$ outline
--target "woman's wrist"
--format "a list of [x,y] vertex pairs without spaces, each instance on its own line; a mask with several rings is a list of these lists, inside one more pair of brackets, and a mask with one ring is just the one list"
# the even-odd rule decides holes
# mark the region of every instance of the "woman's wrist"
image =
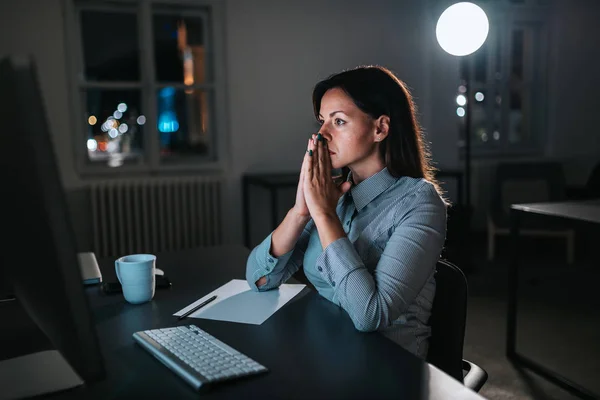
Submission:
[[326,213],[320,213],[316,215],[315,215],[313,219],[317,228],[325,226],[329,226],[337,224],[341,224],[339,220],[339,218],[336,214]]
[[292,207],[288,212],[288,216],[289,215],[296,221],[303,226],[307,224],[311,217],[310,214],[305,214],[298,212],[296,208]]
[[319,234],[320,241],[323,249],[326,249],[330,244],[346,235],[338,216],[330,212],[323,212],[313,217],[314,222]]
[[306,225],[310,219],[310,215],[306,216],[298,213],[296,209],[292,207],[288,212],[284,220],[275,230],[272,235],[271,240],[270,254],[275,257],[279,257],[292,250]]
[[321,211],[316,211],[312,217],[316,224],[318,220],[320,222],[322,221],[327,223],[332,221],[339,220],[339,216],[338,218],[336,211],[332,211],[320,210]]

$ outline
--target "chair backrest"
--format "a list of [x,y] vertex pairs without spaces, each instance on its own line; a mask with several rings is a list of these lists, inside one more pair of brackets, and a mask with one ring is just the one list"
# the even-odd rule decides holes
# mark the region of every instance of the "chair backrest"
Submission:
[[491,210],[490,214],[496,225],[501,226],[508,225],[510,205],[517,203],[527,203],[564,200],[566,187],[562,163],[550,161],[542,162],[498,163],[491,190]]
[[468,287],[465,275],[458,267],[445,260],[438,260],[436,267],[436,290],[429,322],[432,331],[430,339],[427,361],[461,382],[463,381],[463,348],[466,322]]
[[600,198],[600,162],[595,165],[590,174],[586,183],[586,197],[591,198]]

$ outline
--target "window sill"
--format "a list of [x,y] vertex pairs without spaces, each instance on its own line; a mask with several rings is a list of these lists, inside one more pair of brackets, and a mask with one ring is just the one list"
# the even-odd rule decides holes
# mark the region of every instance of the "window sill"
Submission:
[[79,168],[79,176],[84,180],[100,178],[112,178],[117,176],[121,178],[148,177],[172,176],[178,174],[184,175],[193,173],[197,174],[200,173],[208,175],[215,175],[224,173],[226,169],[224,162],[204,162],[200,164],[196,163],[179,163],[172,165],[161,165],[154,168],[147,165],[124,165],[117,167],[109,167],[105,164],[99,165],[86,165]]

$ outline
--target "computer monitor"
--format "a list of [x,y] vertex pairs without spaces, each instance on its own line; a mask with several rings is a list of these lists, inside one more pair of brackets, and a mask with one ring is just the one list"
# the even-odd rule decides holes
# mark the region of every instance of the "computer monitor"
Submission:
[[[71,224],[64,191],[61,182],[34,61],[31,57],[11,56],[0,60],[0,181],[3,189],[0,199],[2,218],[0,225],[3,238],[0,262],[14,294],[18,301],[76,373],[84,382],[92,382],[103,378],[105,374],[104,366],[90,308],[85,294],[78,262],[74,231]],[[3,330],[11,326],[2,321]],[[38,364],[36,372],[40,373]]]

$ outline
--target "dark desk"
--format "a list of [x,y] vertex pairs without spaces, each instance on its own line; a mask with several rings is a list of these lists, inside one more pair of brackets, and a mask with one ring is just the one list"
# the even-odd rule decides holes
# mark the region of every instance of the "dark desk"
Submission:
[[[307,288],[260,326],[190,318],[179,323],[171,314],[232,279],[243,278],[248,250],[240,245],[195,250],[171,254],[158,254],[157,264],[171,278],[173,289],[158,290],[152,302],[141,305],[130,305],[119,295],[102,295],[96,287],[87,288],[108,373],[106,380],[52,397],[63,398],[127,398],[218,398],[222,399],[279,398],[373,399],[377,398],[416,399],[478,399],[482,398],[452,378],[404,350],[378,333],[367,334],[356,331],[346,313]],[[135,343],[131,336],[135,331],[193,323],[266,366],[271,371],[263,375],[218,385],[200,395]],[[100,262],[105,281],[115,277],[112,259]]]
[[[250,228],[250,203],[249,198],[250,187],[254,185],[268,190],[270,195],[271,215],[271,230],[275,229],[279,223],[278,213],[279,207],[279,203],[278,190],[282,188],[293,188],[297,187],[299,179],[299,173],[290,172],[288,173],[250,173],[242,175],[243,214],[244,236],[244,243],[246,247],[251,247]],[[457,180],[458,204],[462,204],[463,198],[463,172],[460,170],[448,169],[436,172],[436,178],[443,180],[445,177]]]
[[[511,234],[514,243],[513,252],[513,257],[509,272],[509,281],[507,321],[506,354],[508,358],[528,368],[558,385],[582,398],[589,399],[599,399],[600,395],[594,393],[539,363],[517,352],[516,348],[517,328],[517,299],[519,268],[519,236],[521,221],[527,214],[539,215],[554,218],[560,218],[577,222],[600,224],[600,199],[587,201],[516,204],[511,205]],[[566,341],[574,338],[565,338]]]

